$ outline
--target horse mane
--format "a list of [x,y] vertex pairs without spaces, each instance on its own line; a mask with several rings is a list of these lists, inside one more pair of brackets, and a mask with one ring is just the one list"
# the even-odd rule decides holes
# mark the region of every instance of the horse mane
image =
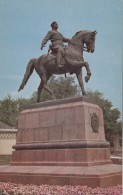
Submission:
[[75,38],[79,38],[79,37],[91,32],[92,31],[86,30],[81,30],[75,33],[75,34],[71,39],[71,40]]
[[79,34],[81,31],[78,31],[78,33],[77,31],[75,35]]

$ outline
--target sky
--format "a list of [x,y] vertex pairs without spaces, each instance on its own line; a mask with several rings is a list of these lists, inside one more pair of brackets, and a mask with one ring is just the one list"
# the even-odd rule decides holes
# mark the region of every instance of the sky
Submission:
[[[20,85],[28,63],[31,58],[37,58],[48,51],[49,41],[44,49],[45,50],[40,50],[41,42],[47,32],[51,29],[50,25],[53,21],[57,21],[59,25],[58,31],[62,33],[65,37],[70,38],[78,31],[83,30],[97,30],[95,49],[95,52],[92,54],[84,52],[84,59],[89,63],[92,74],[91,78],[87,84],[85,84],[85,90],[89,89],[93,91],[97,90],[103,93],[105,98],[110,100],[115,108],[117,108],[122,112],[122,57],[123,35],[123,0],[63,0],[65,1],[57,0],[0,0],[0,101],[9,94],[10,94],[12,98],[29,98],[33,92],[37,90],[40,80],[36,72],[33,73],[23,91],[17,92]],[[83,74],[85,74],[84,70]]]

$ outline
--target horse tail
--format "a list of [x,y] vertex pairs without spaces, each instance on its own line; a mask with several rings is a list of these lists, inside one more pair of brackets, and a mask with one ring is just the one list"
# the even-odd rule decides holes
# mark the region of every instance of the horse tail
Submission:
[[23,78],[22,82],[18,90],[18,93],[20,90],[24,90],[23,89],[31,75],[32,75],[34,68],[34,63],[36,59],[34,59],[34,58],[30,60],[27,66],[26,71]]

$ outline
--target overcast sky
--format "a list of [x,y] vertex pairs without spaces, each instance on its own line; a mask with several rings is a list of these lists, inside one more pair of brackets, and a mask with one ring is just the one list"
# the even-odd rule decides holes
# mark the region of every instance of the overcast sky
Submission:
[[104,97],[112,101],[115,108],[119,108],[121,111],[122,103],[122,65],[123,23],[122,17],[123,9],[123,0],[20,0],[0,0],[0,99],[2,99],[9,94],[14,98],[20,97],[25,98],[30,97],[33,92],[37,90],[40,80],[36,73],[33,74],[22,92],[17,92],[19,86],[22,80],[28,61],[32,58],[38,57],[44,53],[47,53],[49,43],[48,41],[47,46],[42,52],[40,49],[41,41],[50,29],[50,25],[54,20],[58,22],[59,26],[59,31],[66,37],[71,38],[78,30],[97,30],[96,49],[94,54],[84,53],[84,59],[89,62],[92,73],[90,81],[85,85],[85,89],[98,90],[104,93]]

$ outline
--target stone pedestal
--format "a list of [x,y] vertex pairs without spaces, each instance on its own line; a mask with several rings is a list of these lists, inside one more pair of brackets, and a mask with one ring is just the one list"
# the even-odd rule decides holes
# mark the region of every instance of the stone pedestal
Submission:
[[89,98],[78,97],[76,98],[69,98],[61,100],[50,101],[33,105],[27,108],[20,113],[18,124],[18,131],[16,141],[16,145],[12,146],[15,150],[12,155],[11,167],[3,167],[4,172],[0,170],[0,181],[8,181],[19,183],[47,184],[70,185],[86,185],[95,187],[100,186],[104,187],[106,186],[115,185],[121,182],[121,166],[112,164],[110,157],[109,143],[105,139],[103,117],[102,109]]

